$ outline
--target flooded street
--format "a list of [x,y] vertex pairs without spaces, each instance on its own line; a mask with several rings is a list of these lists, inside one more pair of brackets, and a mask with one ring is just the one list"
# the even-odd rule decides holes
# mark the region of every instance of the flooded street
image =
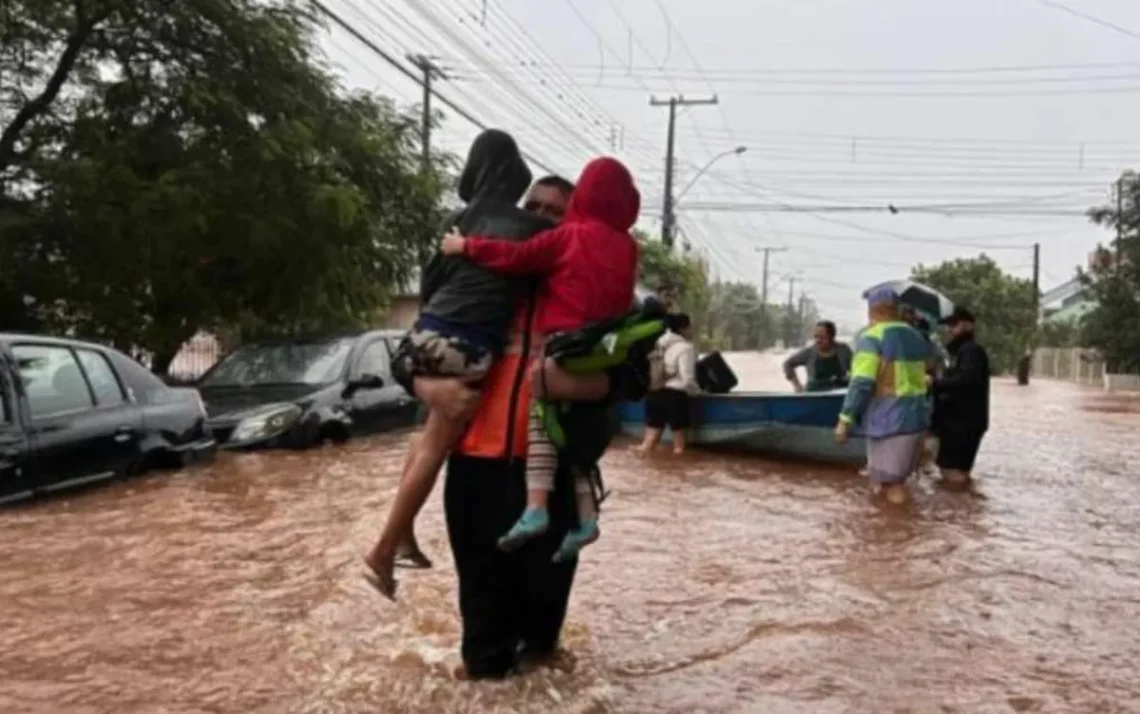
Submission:
[[[1140,711],[1140,473],[1140,401],[1116,400],[1066,384],[1039,381],[1024,389],[1003,380],[994,384],[992,428],[977,467],[982,497],[945,494],[921,481],[913,513],[882,513],[868,501],[864,483],[850,471],[696,453],[678,462],[663,454],[646,465],[622,442],[607,458],[604,469],[614,493],[602,518],[603,538],[583,555],[564,639],[574,661],[501,684],[455,682],[448,673],[458,642],[455,585],[437,491],[421,521],[422,541],[438,565],[432,572],[403,574],[400,604],[384,602],[360,579],[360,556],[378,530],[402,463],[407,435],[386,436],[310,453],[225,454],[211,467],[137,480],[0,513],[0,642],[0,712],[68,714],[315,712],[1095,712]],[[748,357],[736,362],[746,385],[781,387],[774,357]]]

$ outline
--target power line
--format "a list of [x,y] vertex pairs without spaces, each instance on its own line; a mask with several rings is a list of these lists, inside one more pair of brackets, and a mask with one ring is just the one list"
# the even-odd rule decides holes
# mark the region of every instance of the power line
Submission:
[[[1139,62],[1112,62],[1101,63],[985,66],[952,68],[904,68],[900,69],[872,68],[725,68],[672,67],[652,65],[632,65],[625,68],[629,72],[660,72],[678,74],[741,76],[752,75],[758,76],[799,75],[811,76],[822,75],[867,75],[871,76],[888,75],[910,76],[917,75],[946,75],[997,74],[1138,68]],[[604,65],[580,64],[561,65],[568,71],[592,72],[607,69]]]
[[[320,0],[312,0],[313,6],[331,20],[338,26],[410,80],[419,83],[421,78],[410,68],[393,56],[385,51],[364,35],[355,27],[344,20],[341,16],[330,9]],[[441,93],[433,87],[432,92],[434,97],[458,115],[477,127],[484,129],[490,128],[482,121]],[[533,163],[548,171],[554,171],[541,160],[526,152],[521,152]]]
[[1047,7],[1053,8],[1089,22],[1125,35],[1135,39],[1140,39],[1140,34],[1117,24],[1075,9],[1055,0],[1038,0],[1039,3]]
[[[1008,99],[1030,97],[1056,97],[1065,96],[1133,94],[1140,93],[1140,83],[1121,86],[1080,86],[1050,90],[952,91],[853,91],[787,88],[782,88],[737,90],[735,94],[762,97],[893,98],[982,98]],[[629,84],[591,84],[591,88],[600,90],[632,92],[645,90]],[[803,83],[794,83],[798,87]]]
[[[1099,74],[1071,74],[1066,76],[1034,75],[1018,77],[999,76],[930,78],[911,75],[897,78],[853,78],[850,74],[822,75],[800,75],[792,73],[785,75],[759,74],[755,75],[729,74],[715,78],[717,82],[741,85],[760,86],[774,85],[817,86],[854,86],[877,87],[911,86],[934,87],[973,87],[1066,84],[1081,82],[1105,82],[1136,81],[1140,76],[1134,71],[1127,73]],[[650,81],[667,81],[671,83],[696,80],[711,81],[710,77],[701,74],[645,71],[627,71],[614,79],[635,78]],[[593,78],[585,73],[572,71],[578,81],[585,81]],[[592,86],[614,86],[598,82]],[[505,70],[510,71],[519,69],[511,67]]]

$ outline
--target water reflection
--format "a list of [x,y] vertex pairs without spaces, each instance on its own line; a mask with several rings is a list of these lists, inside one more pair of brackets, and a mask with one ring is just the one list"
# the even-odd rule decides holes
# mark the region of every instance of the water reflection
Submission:
[[[572,652],[560,664],[499,685],[455,682],[448,669],[459,638],[455,596],[438,495],[423,517],[422,535],[438,570],[405,576],[400,604],[382,602],[359,578],[359,554],[372,539],[395,485],[406,437],[396,435],[311,453],[228,455],[209,468],[117,485],[2,513],[0,562],[1,712],[303,712],[833,712],[1127,711],[1140,696],[1132,664],[1140,654],[1140,582],[1137,416],[1121,398],[1110,399],[1065,385],[1036,382],[1031,387],[995,386],[994,432],[986,440],[979,467],[982,498],[947,494],[920,482],[910,512],[881,511],[869,500],[863,483],[846,470],[699,454],[643,460],[623,446],[607,457],[606,472],[614,494],[603,517],[603,537],[585,556],[563,644]],[[753,357],[740,371],[763,383],[779,360]]]

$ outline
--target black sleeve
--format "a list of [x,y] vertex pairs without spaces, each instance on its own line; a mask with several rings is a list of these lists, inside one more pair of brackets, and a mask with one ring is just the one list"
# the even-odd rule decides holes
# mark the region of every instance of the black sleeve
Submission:
[[[420,280],[420,301],[421,307],[429,302],[431,297],[445,281],[454,268],[455,259],[448,260],[437,248],[428,262],[422,269]],[[460,209],[449,214],[440,225],[437,238],[441,238],[462,221],[466,214],[466,209]]]
[[935,381],[933,390],[937,393],[943,393],[973,390],[985,384],[990,377],[988,358],[983,348],[976,344],[969,344],[964,346],[958,356],[957,367],[953,372]]

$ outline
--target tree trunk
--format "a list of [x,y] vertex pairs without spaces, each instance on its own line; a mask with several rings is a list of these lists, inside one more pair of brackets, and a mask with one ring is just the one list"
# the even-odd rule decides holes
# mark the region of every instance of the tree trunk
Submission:
[[153,373],[165,379],[169,377],[169,369],[178,353],[178,347],[173,350],[167,349],[154,353],[151,362],[151,369]]
[[49,110],[73,70],[81,52],[95,27],[106,18],[109,12],[105,12],[91,17],[84,17],[79,3],[76,3],[76,26],[68,38],[54,70],[40,94],[30,100],[20,108],[7,126],[0,133],[0,171],[6,169],[16,157],[16,145],[24,129],[34,120]]

